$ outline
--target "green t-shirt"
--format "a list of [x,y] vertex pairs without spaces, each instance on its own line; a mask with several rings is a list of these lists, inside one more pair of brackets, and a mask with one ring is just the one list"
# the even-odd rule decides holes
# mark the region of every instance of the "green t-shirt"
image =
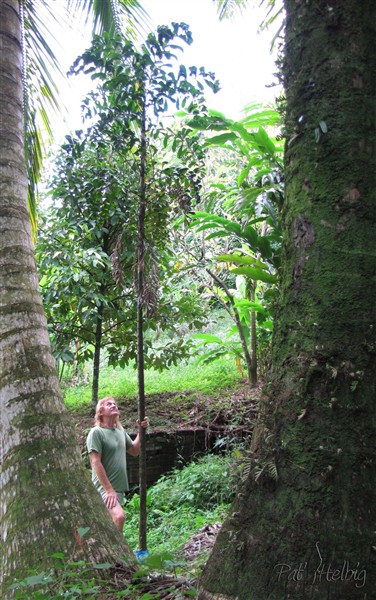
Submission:
[[[127,471],[126,451],[133,443],[129,435],[122,429],[96,426],[90,430],[87,439],[87,449],[89,454],[93,451],[98,452],[101,456],[101,461],[111,484],[116,492],[124,492],[129,490]],[[98,490],[102,491],[103,489],[98,480],[95,470],[92,468],[92,481]]]

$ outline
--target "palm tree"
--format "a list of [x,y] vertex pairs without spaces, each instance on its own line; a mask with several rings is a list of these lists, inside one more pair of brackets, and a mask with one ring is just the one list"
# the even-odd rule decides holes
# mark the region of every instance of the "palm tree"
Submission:
[[[16,576],[23,576],[32,568],[45,569],[51,565],[53,552],[60,551],[70,558],[75,556],[96,562],[113,562],[120,557],[133,557],[132,552],[121,535],[115,529],[82,463],[73,427],[63,402],[49,343],[47,328],[42,305],[33,251],[30,218],[27,208],[28,182],[24,148],[24,80],[23,57],[27,37],[35,21],[37,2],[25,2],[23,16],[18,0],[0,0],[0,131],[0,259],[1,263],[0,282],[0,513],[1,534],[0,555],[0,586],[2,598],[12,598],[8,585]],[[109,6],[111,2],[87,3],[83,0],[78,6]],[[137,1],[132,0],[129,5],[132,10],[141,10]],[[52,97],[53,86],[48,93],[43,92],[45,98]],[[39,41],[48,55],[47,47],[39,35]],[[89,528],[87,542],[83,532]],[[40,4],[47,7],[47,1],[41,0]],[[45,75],[45,83],[52,79]]]

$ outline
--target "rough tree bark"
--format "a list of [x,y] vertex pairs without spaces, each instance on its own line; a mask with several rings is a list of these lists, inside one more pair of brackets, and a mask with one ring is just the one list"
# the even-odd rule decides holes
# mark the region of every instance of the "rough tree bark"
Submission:
[[[0,596],[5,599],[12,596],[7,590],[9,581],[35,567],[42,570],[50,565],[52,552],[63,552],[67,557],[76,556],[96,562],[113,562],[118,558],[133,557],[131,550],[114,526],[83,465],[72,424],[61,397],[55,365],[51,354],[46,323],[41,301],[26,204],[27,186],[23,146],[22,57],[18,0],[0,0],[0,412],[0,531],[1,535],[0,558]],[[91,527],[86,538],[80,538],[77,528]]]
[[375,356],[376,344],[375,308],[376,136],[376,2],[372,0],[311,1],[285,0],[287,15],[284,72],[286,92],[286,204],[284,208],[284,252],[280,307],[273,342],[272,368],[262,400],[249,477],[241,487],[200,580],[200,599],[276,600],[325,599],[348,600],[376,598],[376,450]]

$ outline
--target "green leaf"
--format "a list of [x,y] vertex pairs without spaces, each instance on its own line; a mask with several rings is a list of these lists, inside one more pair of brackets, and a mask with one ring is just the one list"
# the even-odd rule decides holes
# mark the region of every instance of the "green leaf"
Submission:
[[225,133],[215,136],[212,137],[205,140],[205,145],[218,145],[223,146],[226,142],[231,141],[235,141],[239,138],[238,137],[235,133],[228,132],[230,133]]
[[242,299],[235,298],[235,306],[240,308],[244,310],[254,310],[255,312],[259,312],[264,313],[269,312],[265,309],[266,308],[260,304],[262,303],[257,302],[253,302],[244,298]]
[[185,66],[184,65],[180,65],[179,73],[178,77],[181,77],[185,79],[187,78],[187,71]]
[[271,139],[263,128],[259,128],[258,132],[253,134],[255,141],[257,142],[261,149],[262,149],[269,154],[273,156],[274,156],[276,148],[275,148],[274,144]]
[[248,113],[246,117],[241,120],[241,123],[248,128],[257,128],[261,126],[273,126],[277,125],[280,121],[280,115],[277,110],[273,109],[266,109],[260,104],[250,104],[244,109]]
[[252,167],[253,166],[249,165],[243,169],[237,179],[237,185],[240,187],[244,181],[248,176],[251,170]]
[[249,267],[243,266],[245,267],[240,267],[232,269],[231,268],[231,272],[236,274],[245,275],[251,279],[256,281],[258,280],[262,281],[266,283],[276,283],[277,279],[273,274],[267,273],[263,270],[258,268],[253,267]]
[[195,117],[189,121],[187,123],[188,126],[194,129],[201,130],[206,130],[210,129],[208,119],[204,117],[197,116]]
[[204,223],[204,224],[197,227],[196,231],[198,232],[203,231],[209,229],[211,229],[215,227],[218,227],[218,224],[216,223]]
[[198,334],[194,334],[191,336],[195,339],[201,339],[205,341],[205,343],[213,343],[222,344],[222,339],[217,336],[210,334],[200,333],[196,333]]
[[231,232],[222,230],[223,231],[219,231],[212,233],[205,237],[205,240],[208,240],[213,239],[217,237],[227,237],[231,235]]
[[270,258],[272,254],[272,249],[270,243],[270,242],[267,236],[258,236],[257,245],[260,251],[263,258]]
[[224,124],[228,124],[233,122],[232,121],[226,118],[224,114],[220,112],[213,109],[208,109],[208,113],[210,117],[214,117],[217,119],[222,120]]
[[320,121],[319,125],[320,125],[321,130],[325,135],[328,131],[328,127],[325,121]]
[[252,247],[256,247],[257,246],[258,236],[257,232],[254,228],[249,225],[247,225],[244,229],[242,234],[243,238],[244,236],[248,242]]
[[163,568],[166,562],[174,561],[173,560],[174,556],[167,552],[162,552],[161,554],[149,555],[144,562],[144,564],[153,569],[159,569]]
[[36,575],[30,576],[25,579],[27,586],[32,586],[37,585],[48,582],[46,580],[46,574],[47,573],[43,572],[41,573]]
[[80,537],[84,537],[88,532],[90,529],[90,527],[86,527],[84,528],[79,528],[78,527],[77,532]]
[[[196,219],[192,222],[192,226],[199,224],[201,227],[210,228],[205,225],[210,225],[211,227],[220,226],[224,229],[241,237],[241,228],[240,224],[234,221],[208,213],[195,213]],[[200,218],[200,214],[204,216]]]
[[226,254],[220,255],[216,257],[218,261],[229,262],[233,262],[241,265],[245,265],[256,266],[259,268],[267,270],[269,266],[254,257],[243,255],[236,253],[232,254]]

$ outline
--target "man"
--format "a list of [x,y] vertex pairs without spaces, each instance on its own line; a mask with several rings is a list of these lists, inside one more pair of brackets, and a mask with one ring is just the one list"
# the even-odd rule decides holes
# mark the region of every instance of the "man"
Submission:
[[[92,479],[112,517],[114,523],[121,532],[125,521],[125,515],[121,505],[124,498],[124,493],[129,490],[127,471],[126,452],[132,456],[138,456],[140,449],[140,438],[138,433],[133,441],[123,428],[119,420],[119,411],[116,401],[113,397],[105,397],[97,403],[95,418],[95,426],[90,431],[87,438],[87,449],[90,457],[92,469]],[[147,416],[140,424],[145,430],[149,425]]]

